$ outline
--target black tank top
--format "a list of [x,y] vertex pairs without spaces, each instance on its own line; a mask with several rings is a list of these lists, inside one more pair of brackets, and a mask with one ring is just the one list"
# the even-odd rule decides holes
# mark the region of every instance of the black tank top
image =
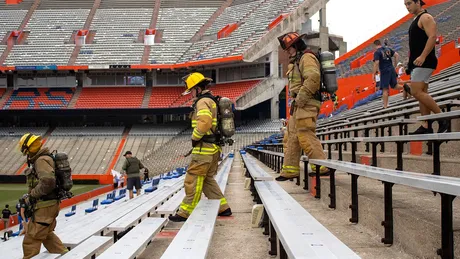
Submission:
[[[425,10],[423,13],[419,14],[416,18],[412,23],[409,29],[409,45],[410,49],[409,58],[409,62],[408,66],[410,70],[414,69],[416,66],[412,63],[422,54],[428,40],[428,37],[425,31],[418,26],[418,22],[422,15],[429,13]],[[429,53],[429,54],[421,67],[426,68],[436,69],[438,61],[435,52],[435,48]]]

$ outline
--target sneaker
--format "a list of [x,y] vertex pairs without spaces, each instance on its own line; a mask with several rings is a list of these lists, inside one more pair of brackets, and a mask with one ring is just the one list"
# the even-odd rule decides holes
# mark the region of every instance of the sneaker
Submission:
[[429,129],[422,126],[421,126],[415,131],[408,134],[411,135],[416,135],[425,134],[429,134],[433,133],[433,132],[432,128],[430,131]]
[[410,95],[411,95],[411,87],[410,89],[409,85],[405,84],[403,86],[404,91]]
[[177,215],[171,216],[168,217],[170,221],[175,222],[184,222],[188,219],[181,216],[176,214]]
[[439,126],[437,134],[438,133],[443,133],[448,131],[450,124],[451,123],[447,120],[441,120],[438,122]]
[[218,216],[225,217],[231,216],[232,214],[232,212],[230,208],[229,208],[224,211],[218,214]]

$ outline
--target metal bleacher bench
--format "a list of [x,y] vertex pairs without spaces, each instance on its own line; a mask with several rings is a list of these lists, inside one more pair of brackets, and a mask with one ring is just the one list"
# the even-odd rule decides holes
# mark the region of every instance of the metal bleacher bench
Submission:
[[391,136],[392,131],[391,130],[391,126],[399,126],[399,135],[403,135],[405,130],[407,135],[407,129],[406,125],[413,124],[417,123],[417,120],[408,119],[402,118],[397,118],[399,119],[394,119],[380,122],[376,123],[363,125],[359,126],[336,129],[319,133],[317,133],[317,136],[322,138],[322,140],[326,140],[326,135],[330,141],[332,135],[334,135],[334,139],[338,139],[338,135],[340,134],[341,138],[351,137],[350,132],[354,133],[353,137],[358,137],[358,131],[364,130],[366,138],[367,136],[368,138],[370,130],[375,129],[377,137],[380,129],[380,135],[384,137],[385,128],[389,128],[389,135]]
[[94,255],[102,249],[112,241],[112,238],[103,236],[92,236],[76,247],[61,257],[59,258],[64,259],[81,259],[92,258],[96,257]]
[[61,254],[55,254],[46,252],[42,252],[44,253],[41,253],[33,257],[33,259],[49,259],[62,258],[61,256],[60,258]]
[[259,198],[256,190],[254,185],[256,181],[273,181],[273,177],[264,170],[259,166],[257,164],[253,156],[250,155],[246,153],[240,155],[243,159],[244,166],[246,169],[245,176],[249,178],[250,178],[250,186],[249,190],[251,191],[251,195],[254,197],[253,201],[258,202],[260,201],[260,198]]
[[96,258],[117,259],[136,258],[136,256],[142,253],[146,246],[150,244],[151,240],[155,237],[156,234],[160,232],[163,227],[166,223],[166,218],[147,218],[135,227],[124,236],[116,243],[111,246],[100,255]]
[[[252,148],[245,149],[252,153],[251,154],[255,156],[263,163],[278,173],[282,172],[281,171],[284,160],[284,153],[266,150],[263,150]],[[300,158],[300,162],[304,162],[304,185],[303,189],[308,190],[308,157],[303,155]],[[297,177],[296,185],[300,186],[300,177]]]
[[[381,242],[387,244],[393,244],[393,217],[392,194],[392,188],[394,184],[399,184],[434,192],[439,193],[441,197],[441,225],[442,247],[438,250],[438,254],[444,259],[450,259],[454,258],[453,215],[453,201],[455,197],[460,195],[460,178],[416,173],[410,172],[379,168],[365,165],[342,161],[330,160],[317,160],[311,159],[309,163],[317,165],[325,166],[333,170],[331,174],[330,189],[330,207],[335,208],[336,199],[335,190],[335,179],[334,181],[335,170],[351,175],[352,179],[351,188],[351,194],[352,204],[350,205],[352,216],[349,220],[353,223],[358,223],[358,186],[357,181],[360,176],[382,181],[384,185],[384,216],[385,220],[381,223],[384,228],[385,235]],[[317,191],[318,193],[317,198],[321,198],[320,187]],[[318,188],[321,183],[317,183]]]
[[253,181],[267,181],[273,180],[273,177],[257,165],[256,162],[252,156],[248,154],[242,154],[243,161],[248,173]]
[[168,247],[161,258],[163,259],[192,258],[197,259],[206,258],[210,242],[214,232],[214,228],[220,204],[220,200],[201,200]]
[[[144,194],[122,203],[116,204],[116,206],[112,205],[104,210],[99,210],[93,213],[71,221],[65,226],[56,230],[56,234],[60,237],[64,245],[71,248],[75,247],[91,236],[98,234],[103,235],[109,225],[131,212],[140,206],[148,205],[148,202],[156,198],[156,193]],[[172,196],[176,191],[182,187],[183,177],[166,181],[159,190],[165,189]]]
[[372,161],[371,165],[377,166],[377,145],[387,142],[392,142],[396,143],[397,147],[397,170],[403,170],[403,145],[408,142],[414,142],[427,141],[432,143],[433,149],[433,174],[437,175],[441,175],[440,152],[440,146],[443,142],[454,141],[460,141],[460,132],[454,132],[452,133],[431,134],[415,135],[392,136],[384,137],[377,137],[363,138],[362,141],[370,143],[372,146]]
[[124,231],[133,226],[141,222],[143,218],[150,217],[151,212],[155,210],[161,204],[182,188],[183,184],[179,182],[168,188],[163,188],[152,193],[146,196],[150,198],[145,202],[145,203],[131,211],[106,227],[107,231],[113,231],[114,242],[117,242],[118,238],[117,236],[119,232]]
[[277,255],[277,236],[279,241],[280,258],[315,258],[319,259],[330,258],[361,258],[337,238],[310,214],[290,195],[278,184],[273,181],[257,181],[255,186],[264,206],[265,212],[268,217],[264,222],[265,228],[265,233],[270,234],[270,242],[271,246],[270,255]]
[[[423,116],[418,116],[417,119],[419,121],[427,121],[428,123],[428,128],[432,128],[432,126],[433,122],[438,120],[445,119],[449,120],[450,121],[453,119],[460,118],[460,110],[456,110],[456,111],[447,112],[436,114],[427,115]],[[451,130],[452,129],[449,129],[449,133]]]

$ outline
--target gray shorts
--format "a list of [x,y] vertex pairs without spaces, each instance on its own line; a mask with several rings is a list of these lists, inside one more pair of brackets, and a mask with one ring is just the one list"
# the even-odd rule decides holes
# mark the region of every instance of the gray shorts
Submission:
[[414,68],[411,73],[411,82],[424,82],[428,84],[431,76],[435,69],[416,67],[418,68]]

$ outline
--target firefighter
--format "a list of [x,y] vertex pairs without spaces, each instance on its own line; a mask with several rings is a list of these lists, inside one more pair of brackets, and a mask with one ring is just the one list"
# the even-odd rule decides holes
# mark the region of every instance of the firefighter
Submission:
[[217,173],[218,164],[222,150],[218,144],[219,140],[216,134],[218,125],[217,114],[218,105],[211,93],[207,88],[213,80],[205,77],[200,73],[192,73],[183,78],[187,90],[182,95],[193,93],[195,100],[193,107],[194,110],[191,115],[193,132],[191,137],[192,143],[191,162],[188,168],[184,182],[186,196],[182,202],[179,210],[177,214],[168,218],[175,222],[186,221],[200,200],[202,191],[208,199],[216,199],[220,200],[219,216],[230,216],[232,213],[226,199],[223,195],[220,188],[214,178]]
[[[291,106],[291,115],[288,125],[288,139],[284,162],[281,175],[275,179],[278,181],[284,181],[299,177],[300,173],[299,161],[301,148],[310,159],[324,159],[326,158],[320,142],[316,135],[316,123],[321,103],[319,96],[321,72],[319,60],[312,51],[308,50],[306,45],[301,36],[297,32],[292,32],[281,36],[278,39],[282,48],[290,54],[290,63],[288,67],[287,75],[289,83],[290,96],[295,99]],[[325,166],[320,168],[321,175],[328,175],[329,171]]]
[[28,206],[31,206],[31,212],[30,221],[25,224],[25,235],[22,246],[25,259],[31,258],[40,253],[42,243],[49,253],[65,254],[68,250],[64,246],[59,238],[53,232],[56,226],[56,217],[58,216],[60,208],[60,201],[56,192],[55,163],[48,148],[42,148],[42,144],[41,137],[28,133],[19,140],[19,148],[23,155],[27,155],[27,159],[28,165],[33,167],[25,170],[28,188],[28,196],[24,199]]

